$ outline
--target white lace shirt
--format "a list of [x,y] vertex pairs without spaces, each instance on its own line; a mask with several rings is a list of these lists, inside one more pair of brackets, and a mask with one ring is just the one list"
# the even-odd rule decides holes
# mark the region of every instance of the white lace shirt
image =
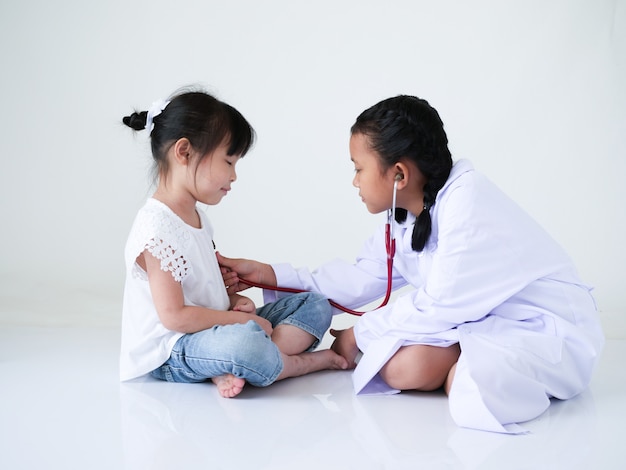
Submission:
[[182,284],[185,304],[220,310],[228,310],[229,302],[213,247],[213,230],[206,216],[202,211],[198,211],[201,223],[200,229],[189,226],[164,204],[151,197],[137,214],[128,238],[125,251],[126,279],[123,304],[122,331],[120,366],[120,377],[122,381],[139,377],[152,371],[168,359],[175,343],[184,334],[166,329],[160,321],[151,295],[147,274],[136,262],[137,257],[145,250],[161,261],[161,270],[170,272],[174,279]]

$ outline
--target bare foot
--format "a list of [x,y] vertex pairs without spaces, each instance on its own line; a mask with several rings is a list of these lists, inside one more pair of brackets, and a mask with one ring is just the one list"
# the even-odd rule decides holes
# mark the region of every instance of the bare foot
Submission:
[[348,368],[348,361],[342,356],[330,349],[289,356],[283,354],[283,361],[284,365],[283,370],[276,380],[279,380],[290,377],[295,377],[323,370],[344,370]]
[[236,396],[242,391],[245,384],[245,380],[241,378],[236,377],[231,374],[225,374],[225,375],[214,377],[211,379],[217,387],[219,393],[222,397],[227,398],[231,398]]
[[353,327],[343,330],[330,329],[331,336],[336,337],[331,346],[331,349],[346,359],[348,363],[348,368],[352,369],[356,367],[356,361],[359,351],[356,341]]
[[343,370],[348,369],[349,365],[347,359],[337,353],[331,349],[324,350],[319,350],[314,353],[319,354],[325,359],[327,365],[326,369]]

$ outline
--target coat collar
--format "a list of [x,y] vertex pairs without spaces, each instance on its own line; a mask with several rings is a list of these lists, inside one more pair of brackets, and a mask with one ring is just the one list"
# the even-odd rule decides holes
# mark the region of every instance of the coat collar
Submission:
[[[440,190],[437,195],[436,202],[439,200],[439,196],[462,175],[468,172],[474,171],[474,167],[470,161],[466,159],[461,159],[454,163],[449,176],[444,185]],[[400,226],[407,227],[412,226],[417,218],[413,214],[409,212],[406,219]],[[434,205],[437,207],[437,204]]]

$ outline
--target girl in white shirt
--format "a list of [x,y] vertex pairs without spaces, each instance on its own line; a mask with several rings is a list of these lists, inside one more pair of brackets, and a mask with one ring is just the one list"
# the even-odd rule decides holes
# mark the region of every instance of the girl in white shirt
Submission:
[[127,242],[125,254],[127,273],[124,295],[120,368],[121,380],[128,380],[148,374],[164,380],[182,382],[201,382],[211,378],[223,397],[234,397],[241,392],[246,382],[259,386],[266,386],[278,380],[324,369],[345,369],[347,361],[332,350],[312,351],[330,325],[332,312],[327,300],[319,294],[294,295],[257,309],[251,300],[235,293],[227,294],[214,251],[213,231],[205,214],[196,207],[197,201],[209,205],[218,204],[228,192],[236,178],[235,166],[253,144],[254,131],[242,115],[232,107],[203,92],[184,92],[165,102],[154,103],[150,110],[126,116],[122,122],[136,130],[148,129],[158,180],[156,191],[137,215]]
[[[392,304],[362,316],[353,329],[331,331],[336,338],[331,348],[344,356],[355,370],[353,380],[356,393],[393,393],[402,390],[428,391],[442,388],[448,393],[451,416],[460,426],[506,433],[524,432],[516,423],[535,418],[549,406],[551,396],[564,400],[582,392],[588,385],[604,341],[591,290],[580,280],[570,259],[557,243],[526,213],[463,159],[453,164],[442,122],[436,110],[424,100],[410,96],[399,96],[382,101],[361,113],[351,130],[350,151],[356,172],[353,183],[369,211],[376,214],[391,208],[394,188],[397,184],[397,212],[393,229],[397,242],[392,278],[394,290],[408,284],[415,288]],[[384,295],[387,283],[384,229],[380,229],[367,242],[354,264],[334,260],[313,272],[283,264],[268,265],[252,261],[219,257],[226,283],[236,292],[246,287],[239,279],[319,292],[348,307],[356,308]],[[358,352],[364,353],[357,365]]]

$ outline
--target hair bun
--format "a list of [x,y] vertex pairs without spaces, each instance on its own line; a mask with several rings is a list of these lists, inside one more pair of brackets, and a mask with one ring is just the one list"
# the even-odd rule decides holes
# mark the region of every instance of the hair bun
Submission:
[[143,111],[139,113],[135,112],[128,116],[123,117],[123,123],[127,126],[137,131],[145,129],[146,125],[147,115],[147,111]]

